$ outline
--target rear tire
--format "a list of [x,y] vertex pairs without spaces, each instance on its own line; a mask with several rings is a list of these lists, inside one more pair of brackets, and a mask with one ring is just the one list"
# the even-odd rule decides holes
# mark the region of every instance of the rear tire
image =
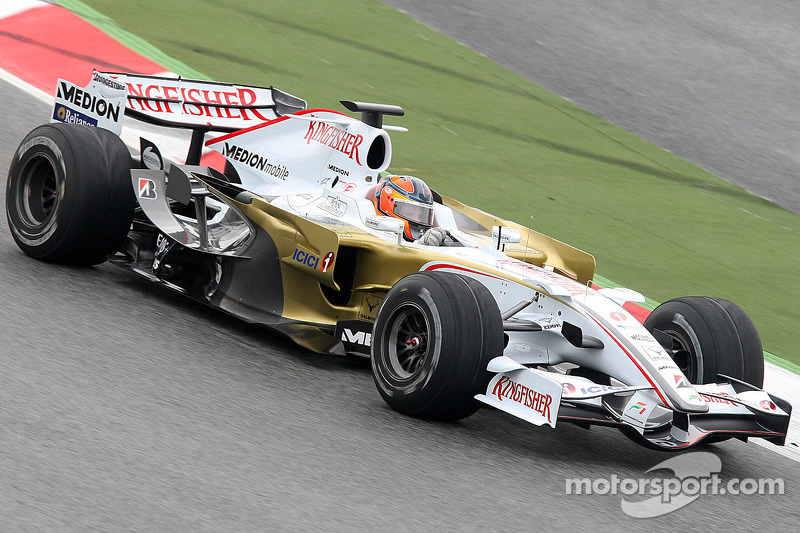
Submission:
[[372,369],[377,388],[388,405],[399,412],[420,418],[442,420],[457,420],[472,415],[480,406],[473,396],[485,390],[491,376],[486,369],[489,360],[503,353],[503,336],[502,321],[497,304],[488,289],[473,279],[450,273],[420,272],[404,277],[389,291],[377,315],[372,336]]
[[108,253],[116,251],[130,228],[136,203],[130,178],[131,156],[125,144],[113,133],[104,129],[68,124],[57,123],[39,126],[28,134],[19,145],[9,168],[6,195],[6,213],[13,238],[27,255],[44,261],[80,265],[91,265],[104,262]]

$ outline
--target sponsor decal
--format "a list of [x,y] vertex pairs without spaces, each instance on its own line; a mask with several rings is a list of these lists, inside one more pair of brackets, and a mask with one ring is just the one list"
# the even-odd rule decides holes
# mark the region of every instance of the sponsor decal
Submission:
[[142,163],[144,167],[153,170],[164,170],[163,159],[157,147],[150,141],[140,137],[140,150]]
[[666,355],[658,354],[660,355],[653,355],[650,357],[652,361],[665,361],[672,360],[672,358]]
[[292,256],[292,259],[313,269],[317,269],[319,265],[319,257],[312,254],[296,248]]
[[349,182],[345,182],[341,180],[337,182],[337,185],[341,185],[341,191],[344,192],[349,192],[357,188],[357,184]]
[[318,206],[319,208],[337,217],[341,217],[347,212],[347,203],[335,196],[329,194]]
[[163,163],[161,159],[159,154],[151,147],[147,147],[142,153],[142,161],[145,167],[155,170],[159,170],[163,169]]
[[633,340],[646,342],[654,340],[652,336],[651,336],[636,334],[632,335],[631,336],[632,341]]
[[552,416],[550,408],[553,401],[552,395],[541,393],[524,385],[515,382],[506,376],[502,376],[497,382],[494,387],[491,394],[497,397],[498,401],[505,399],[518,403],[538,413],[545,418],[552,424]]
[[772,402],[768,400],[761,400],[758,405],[763,409],[769,411],[773,411],[777,410],[777,406]]
[[544,317],[534,320],[541,326],[543,330],[549,330],[561,328],[562,324],[553,317]]
[[637,412],[637,414],[641,415],[644,414],[648,407],[646,403],[642,402],[638,402],[628,407],[627,411],[633,410]]
[[344,176],[349,177],[350,174],[349,171],[341,168],[332,164],[328,164],[328,170],[330,170],[336,173]]
[[709,403],[716,403],[729,405],[734,406],[738,406],[735,402],[728,400],[722,399],[717,396],[730,396],[730,394],[726,392],[715,392],[713,397],[706,394],[700,394],[700,397],[705,401]]
[[153,272],[156,272],[168,251],[173,247],[175,241],[171,241],[166,237],[162,234],[159,233],[156,240],[156,250],[154,255],[154,259],[152,267]]
[[374,321],[378,310],[383,299],[369,294],[364,294],[362,298],[362,302],[359,314],[359,318],[365,320]]
[[329,252],[323,257],[320,269],[323,272],[327,272],[333,263],[334,261],[335,255],[333,252]]
[[353,343],[369,347],[371,344],[371,333],[367,333],[363,331],[354,331],[349,328],[344,328],[342,333],[341,340],[346,342]]
[[28,150],[35,146],[45,146],[50,149],[57,159],[59,165],[64,172],[66,171],[63,155],[59,146],[53,141],[50,138],[42,136],[36,136],[20,144],[17,150],[16,157],[20,160]]
[[57,103],[54,107],[53,119],[63,123],[83,125],[97,127],[97,120],[62,104]]
[[642,346],[642,348],[649,356],[652,361],[673,361],[671,357],[665,354],[664,350],[660,346]]
[[138,196],[143,199],[154,200],[158,198],[155,181],[145,178],[139,178],[138,191]]
[[615,391],[619,391],[626,390],[626,387],[618,386],[596,385],[580,389],[581,394],[594,394],[604,392]]
[[[197,117],[228,119],[267,121],[271,118],[263,115],[256,109],[233,108],[229,106],[245,106],[258,105],[259,96],[253,89],[244,87],[232,87],[227,90],[211,90],[202,88],[204,84],[191,84],[184,81],[178,82],[183,86],[164,84],[126,83],[129,94],[129,105],[132,109],[146,112],[181,113]],[[272,103],[261,97],[262,103]]]
[[372,322],[361,320],[346,320],[337,322],[335,331],[335,335],[342,343],[347,351],[362,353],[366,355],[370,354],[372,327]]
[[326,272],[333,266],[335,255],[333,252],[329,252],[320,259],[320,257],[308,252],[306,252],[298,248],[296,248],[292,256],[292,259],[304,265],[313,269],[318,269],[322,272]]
[[563,396],[585,396],[610,392],[625,391],[628,387],[621,386],[599,385],[593,385],[586,387],[577,387],[571,383],[562,383],[563,391]]
[[375,219],[369,218],[367,218],[364,223],[366,226],[376,230],[379,229],[379,221]]
[[225,142],[224,145],[223,155],[232,161],[237,161],[263,173],[285,181],[290,174],[285,165],[277,165],[270,163],[268,158],[255,153],[236,145]]
[[114,122],[120,122],[121,108],[119,103],[113,104],[109,102],[104,98],[86,91],[71,83],[63,80],[59,80],[56,97],[65,101],[73,104],[77,107]]
[[93,74],[92,81],[101,83],[102,84],[113,89],[121,91],[124,91],[128,88],[123,84],[118,82],[95,71]]
[[674,375],[673,377],[675,384],[677,388],[687,387],[691,386],[687,379],[682,375]]
[[652,412],[652,402],[645,393],[638,391],[629,400],[621,414],[621,421],[625,422],[633,427],[641,433],[643,432],[647,421]]
[[313,141],[326,146],[347,155],[350,159],[355,160],[357,164],[362,165],[359,153],[359,148],[363,141],[363,136],[359,134],[352,134],[333,125],[315,121],[310,121],[308,130],[304,137],[308,145]]
[[628,319],[627,315],[621,312],[613,312],[609,314],[610,318],[615,321],[624,321]]

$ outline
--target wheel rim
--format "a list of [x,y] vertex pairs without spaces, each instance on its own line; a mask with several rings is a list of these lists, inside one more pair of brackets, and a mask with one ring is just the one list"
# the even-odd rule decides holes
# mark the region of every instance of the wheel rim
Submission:
[[55,170],[55,166],[49,157],[43,154],[31,158],[26,164],[20,175],[20,179],[16,185],[17,207],[19,218],[25,225],[33,228],[47,225],[52,219],[58,207],[62,189],[62,182]]
[[395,379],[402,381],[411,380],[421,373],[428,355],[430,327],[427,320],[421,308],[414,304],[407,304],[396,310],[388,322],[388,357],[389,369]]
[[678,331],[670,330],[665,330],[665,333],[669,334],[672,339],[672,348],[669,353],[675,363],[691,383],[698,383],[698,367],[695,355],[691,345]]

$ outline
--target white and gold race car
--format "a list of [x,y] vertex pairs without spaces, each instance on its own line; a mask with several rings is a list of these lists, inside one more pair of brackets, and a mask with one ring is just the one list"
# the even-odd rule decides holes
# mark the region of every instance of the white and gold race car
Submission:
[[[404,114],[398,106],[342,101],[359,119],[333,110],[307,109],[305,101],[276,89],[174,78],[96,72],[85,88],[60,79],[52,121],[31,131],[18,146],[7,177],[7,215],[12,235],[24,253],[47,262],[88,265],[108,261],[248,322],[269,326],[312,351],[370,357],[377,390],[394,410],[417,417],[442,420],[462,419],[486,404],[537,425],[564,423],[615,426],[640,444],[675,451],[704,442],[759,437],[783,445],[791,413],[791,404],[762,390],[764,363],[759,336],[746,313],[730,301],[707,297],[677,298],[661,305],[641,324],[622,304],[644,298],[630,289],[597,289],[592,283],[596,263],[591,255],[534,231],[431,191],[413,201],[398,197],[389,172],[392,144],[384,117]],[[187,155],[166,157],[165,147],[182,131],[189,144]],[[200,166],[209,148],[225,157],[224,167]],[[379,203],[385,199],[398,210],[387,212]],[[136,131],[169,131],[146,138]],[[134,157],[123,139],[136,146]]]

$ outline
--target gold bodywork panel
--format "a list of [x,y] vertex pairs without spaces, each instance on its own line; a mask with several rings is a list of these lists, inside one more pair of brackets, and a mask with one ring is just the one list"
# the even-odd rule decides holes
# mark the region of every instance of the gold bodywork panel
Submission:
[[[273,205],[261,198],[255,198],[248,204],[228,200],[242,213],[267,232],[274,241],[279,257],[284,296],[282,317],[307,323],[335,325],[340,320],[360,320],[373,321],[381,301],[394,284],[406,275],[420,270],[427,262],[438,261],[456,264],[504,277],[503,272],[482,264],[475,264],[467,259],[439,253],[434,250],[403,246],[374,236],[354,226],[325,224],[308,220]],[[448,198],[444,198],[444,204],[482,226],[501,225],[518,229],[524,238],[520,245],[506,245],[506,255],[540,266],[545,263],[585,284],[593,276],[595,263],[591,255],[512,222],[497,218]],[[354,271],[336,273],[342,253],[355,255],[355,261],[341,266]],[[347,279],[351,286],[340,287],[336,279]],[[475,232],[476,237],[486,239],[485,232]]]
[[[488,229],[491,236],[491,226],[504,226],[516,229],[520,232],[522,239],[519,245],[506,245],[504,250],[507,255],[516,259],[540,266],[548,265],[583,284],[587,283],[593,279],[596,263],[592,255],[541,233],[521,225],[507,220],[501,219],[448,197],[442,196],[443,204],[464,215]],[[539,252],[539,254],[530,254],[531,249]]]

